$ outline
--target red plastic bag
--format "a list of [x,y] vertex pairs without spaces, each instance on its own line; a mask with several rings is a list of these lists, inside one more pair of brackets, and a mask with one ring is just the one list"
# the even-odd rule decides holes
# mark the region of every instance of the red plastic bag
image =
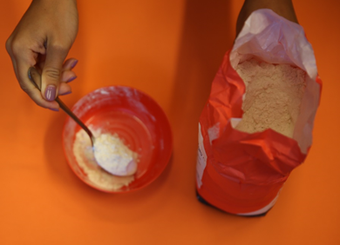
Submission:
[[[262,9],[254,12],[249,17],[234,44],[233,49],[227,52],[220,68],[213,81],[209,99],[200,116],[199,129],[199,144],[197,164],[197,191],[200,197],[210,204],[229,213],[244,215],[257,215],[265,213],[275,204],[279,192],[291,171],[302,163],[305,159],[312,142],[312,132],[315,115],[319,104],[321,89],[321,81],[318,76],[313,50],[306,38],[302,27],[279,16],[269,9]],[[239,131],[234,128],[238,121],[242,119],[242,105],[245,86],[243,81],[235,70],[240,62],[250,59],[252,57],[256,57],[266,62],[276,64],[289,64],[299,67],[307,73],[306,80],[306,86],[300,109],[300,114],[295,125],[293,138],[287,137],[271,129],[251,134]]]

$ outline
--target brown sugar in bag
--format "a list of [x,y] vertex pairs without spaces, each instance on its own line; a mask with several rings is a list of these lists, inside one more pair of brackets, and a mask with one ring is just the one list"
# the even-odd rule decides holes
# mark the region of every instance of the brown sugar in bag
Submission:
[[313,50],[306,38],[302,27],[279,16],[269,9],[263,9],[252,12],[236,40],[232,49],[226,53],[221,66],[213,81],[208,101],[201,114],[199,124],[199,142],[196,172],[196,184],[198,199],[229,213],[241,215],[253,216],[265,214],[276,202],[280,190],[292,170],[298,166],[305,160],[312,142],[312,133],[314,120],[319,103],[321,88],[321,81],[318,76]]

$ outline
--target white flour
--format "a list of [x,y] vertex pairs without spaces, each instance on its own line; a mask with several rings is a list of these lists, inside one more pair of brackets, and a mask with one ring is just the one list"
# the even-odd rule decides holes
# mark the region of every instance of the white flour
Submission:
[[236,70],[245,83],[246,87],[245,97],[241,108],[244,112],[242,120],[235,128],[248,133],[260,132],[270,128],[288,137],[293,137],[294,128],[299,112],[301,102],[306,86],[305,79],[306,73],[300,69],[286,64],[282,64],[276,65],[252,59],[241,63],[237,66]]
[[100,134],[95,140],[93,149],[95,158],[100,166],[111,174],[121,176],[127,176],[132,175],[136,172],[137,168],[137,164],[135,159],[137,159],[137,154],[129,149],[122,141],[117,134],[112,135],[110,134]]
[[[134,179],[134,175],[128,176],[115,176],[107,172],[100,167],[95,160],[92,147],[91,142],[89,137],[84,130],[80,130],[76,135],[75,140],[73,146],[73,152],[77,162],[79,166],[87,176],[90,181],[99,188],[110,191],[116,191],[124,186],[128,186]],[[100,131],[91,130],[94,134],[96,136],[100,138]],[[102,138],[101,142],[106,142]],[[134,157],[137,157],[137,154],[135,153]],[[137,160],[134,161],[137,162]]]

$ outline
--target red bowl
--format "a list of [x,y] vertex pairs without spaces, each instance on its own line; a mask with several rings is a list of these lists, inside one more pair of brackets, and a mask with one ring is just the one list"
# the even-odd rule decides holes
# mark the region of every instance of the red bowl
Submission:
[[[122,86],[111,86],[98,89],[88,94],[81,99],[73,106],[72,110],[86,125],[94,130],[100,129],[102,133],[106,133],[117,134],[130,149],[138,153],[138,167],[132,181],[127,185],[117,189],[102,184],[98,184],[101,178],[108,182],[112,181],[116,181],[118,177],[109,174],[102,170],[98,165],[94,164],[84,167],[84,161],[80,165],[79,156],[79,149],[83,150],[83,148],[78,148],[78,152],[74,150],[76,138],[76,134],[82,129],[69,117],[66,120],[63,131],[63,146],[65,155],[68,163],[72,170],[83,182],[92,187],[99,190],[112,193],[127,192],[137,190],[146,186],[155,180],[162,172],[169,162],[172,152],[172,135],[169,122],[163,110],[151,97],[136,89]],[[84,148],[84,153],[89,148]]]

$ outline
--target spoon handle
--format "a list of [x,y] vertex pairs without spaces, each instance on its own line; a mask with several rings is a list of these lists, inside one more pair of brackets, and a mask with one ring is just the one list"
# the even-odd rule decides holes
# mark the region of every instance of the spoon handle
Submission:
[[[56,97],[55,101],[59,104],[60,108],[72,118],[79,126],[85,130],[85,131],[89,136],[93,146],[94,141],[94,137],[92,133],[84,123],[58,98],[60,97]],[[35,68],[34,67],[30,67],[28,71],[28,76],[30,80],[35,86],[40,92],[41,90],[41,75],[39,71]]]
[[59,104],[60,108],[74,120],[79,126],[83,128],[90,137],[93,144],[93,137],[94,137],[92,133],[84,123],[68,108],[59,98],[60,97],[56,97],[55,101]]

